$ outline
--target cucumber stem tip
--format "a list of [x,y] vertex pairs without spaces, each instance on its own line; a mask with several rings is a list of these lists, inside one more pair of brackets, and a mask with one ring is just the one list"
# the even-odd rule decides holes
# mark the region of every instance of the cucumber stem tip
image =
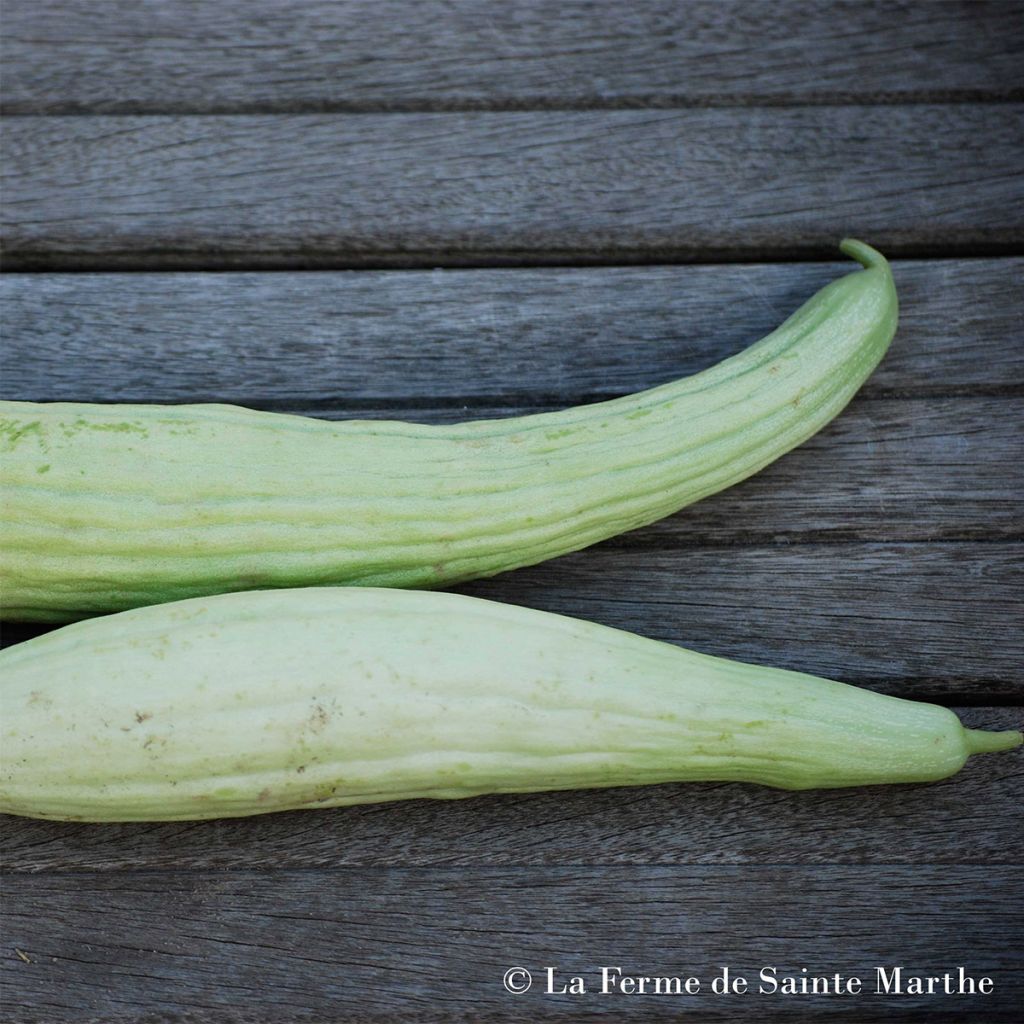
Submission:
[[1016,748],[1024,743],[1024,735],[1019,731],[1012,730],[1000,731],[992,731],[973,729],[966,729],[966,740],[969,754],[973,754],[1006,751]]
[[874,267],[886,267],[888,262],[880,252],[867,244],[857,239],[848,237],[843,239],[840,243],[839,248],[841,252],[857,261],[866,269]]

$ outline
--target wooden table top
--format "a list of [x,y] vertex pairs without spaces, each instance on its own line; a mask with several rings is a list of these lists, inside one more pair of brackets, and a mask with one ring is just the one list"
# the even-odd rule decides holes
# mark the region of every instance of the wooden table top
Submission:
[[[451,421],[541,411],[622,395],[691,373],[747,346],[850,265],[835,250],[843,235],[862,237],[892,258],[902,316],[891,352],[847,410],[820,434],[752,479],[653,525],[557,560],[459,588],[465,592],[590,619],[714,654],[821,674],[892,694],[951,705],[971,727],[1021,728],[1024,698],[1022,414],[1024,410],[1024,5],[1017,3],[670,2],[596,3],[274,0],[7,0],[0,36],[3,66],[3,397],[40,401],[223,402],[317,416]],[[12,1021],[823,1020],[1017,1021],[1024,998],[1023,757],[976,757],[959,776],[935,785],[792,793],[735,784],[680,785],[382,805],[201,823],[98,826],[3,818],[3,1017]],[[872,978],[878,965],[935,975],[960,967],[995,981],[990,996],[713,995],[709,980],[725,967],[757,984],[759,969]],[[700,976],[698,995],[600,995],[601,966],[636,975]],[[545,993],[547,967],[587,979],[587,995]],[[530,992],[510,995],[502,978],[514,966],[534,972]],[[42,630],[7,623],[5,645]]]

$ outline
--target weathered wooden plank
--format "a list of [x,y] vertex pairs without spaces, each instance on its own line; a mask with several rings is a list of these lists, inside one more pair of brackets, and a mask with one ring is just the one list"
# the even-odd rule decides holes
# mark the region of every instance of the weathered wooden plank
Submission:
[[[26,873],[77,871],[333,868],[348,866],[432,866],[671,864],[973,864],[994,866],[1020,863],[1020,795],[1024,758],[1018,753],[974,758],[958,776],[929,786],[892,786],[828,791],[787,792],[734,784],[673,785],[491,797],[462,801],[416,801],[205,822],[104,825],[50,822],[4,816],[0,839],[0,858],[7,872]],[[962,721],[975,728],[1020,729],[1024,718],[1021,708],[957,708]]]
[[914,3],[740,2],[637,0],[629,4],[525,1],[510,3],[379,0],[339,3],[322,0],[227,0],[198,4],[183,0],[7,0],[1,54],[5,69],[6,113],[73,113],[206,112],[623,106],[994,98],[1021,95],[1020,63],[1024,56],[1024,19],[1014,3]]
[[892,255],[972,249],[1007,252],[1024,241],[1024,183],[1019,150],[1024,103],[636,111],[200,117],[29,117],[9,119],[5,132],[4,255],[8,269],[304,267],[701,259],[831,254],[843,234],[861,234]]
[[[880,689],[898,696],[936,699],[943,703],[980,704],[1020,703],[1024,694],[1024,637],[1019,628],[1019,606],[1024,595],[1021,542],[882,544],[856,543],[755,546],[654,547],[598,545],[588,550],[458,588],[466,593],[588,619],[719,656],[798,670]],[[8,644],[44,631],[39,625],[4,624],[3,639]]]
[[[424,415],[459,417],[463,406],[565,404],[606,399],[698,371],[728,357],[776,327],[816,290],[857,266],[846,261],[824,263],[477,270],[278,273],[29,274],[0,276],[0,302],[4,309],[4,394],[37,401],[73,400],[174,402],[219,401],[273,408],[323,408],[324,415],[362,415],[365,407],[438,405]],[[1024,258],[894,261],[893,267],[901,304],[899,333],[889,353],[861,391],[865,396],[1001,393],[1024,386],[1024,315],[1017,300]]]
[[[231,1022],[282,1021],[670,1020],[696,1013],[702,1021],[844,1020],[1017,1021],[1024,994],[1022,963],[1024,872],[1020,867],[877,866],[633,867],[366,869],[293,872],[134,873],[9,877],[6,882],[6,940],[30,962],[10,952],[0,963],[6,982],[5,1017],[11,1022],[164,1019]],[[958,971],[993,980],[989,995],[877,995],[879,966],[932,976]],[[759,994],[759,971],[774,966],[779,976],[840,975],[862,978],[865,990],[853,996]],[[601,995],[601,966],[620,967],[624,975],[699,977],[703,984],[696,995]],[[545,994],[545,967],[586,979],[587,995]],[[752,983],[746,995],[715,996],[710,981],[726,966]],[[529,992],[513,996],[503,988],[502,977],[512,967],[526,968],[538,978]]]

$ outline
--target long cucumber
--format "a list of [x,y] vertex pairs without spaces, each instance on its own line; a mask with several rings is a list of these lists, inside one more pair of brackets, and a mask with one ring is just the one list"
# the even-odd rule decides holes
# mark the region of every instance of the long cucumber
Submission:
[[0,402],[0,614],[11,619],[61,621],[153,603],[227,591],[327,584],[433,588],[538,562],[654,521],[746,478],[811,436],[840,412],[883,356],[896,329],[897,299],[887,260],[863,243],[846,239],[841,248],[865,266],[823,288],[771,334],[746,350],[697,375],[623,398],[553,413],[440,427],[388,421],[331,422],[218,405],[167,406]]
[[936,780],[957,772],[970,754],[1008,749],[1022,743],[1021,733],[966,730],[949,709],[891,697],[811,676],[710,657],[592,623],[450,593],[324,587],[224,595],[153,606],[77,623],[0,652],[0,811],[45,818],[91,821],[199,819],[422,797],[457,798],[480,794],[703,780],[734,780],[792,789]]

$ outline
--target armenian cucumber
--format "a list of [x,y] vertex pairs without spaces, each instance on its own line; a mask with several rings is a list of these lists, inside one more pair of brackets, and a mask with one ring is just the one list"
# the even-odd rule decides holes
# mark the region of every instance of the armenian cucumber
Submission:
[[1021,733],[966,730],[951,711],[797,673],[722,660],[587,622],[450,593],[327,587],[231,594],[159,605],[77,623],[0,652],[0,703],[3,711],[0,810],[35,817],[92,821],[199,819],[422,797],[459,798],[483,794],[698,780],[735,780],[791,789],[935,780],[956,773],[972,753],[1008,749],[1021,743]]
[[808,438],[840,412],[882,357],[895,333],[898,301],[885,257],[861,242],[846,239],[841,248],[865,267],[827,285],[771,334],[746,350],[697,375],[623,398],[548,414],[439,427],[387,421],[331,422],[220,405],[167,406],[0,402],[0,607],[5,618],[58,621],[216,592],[329,584],[401,587],[439,587],[538,562],[654,521],[749,476]]

